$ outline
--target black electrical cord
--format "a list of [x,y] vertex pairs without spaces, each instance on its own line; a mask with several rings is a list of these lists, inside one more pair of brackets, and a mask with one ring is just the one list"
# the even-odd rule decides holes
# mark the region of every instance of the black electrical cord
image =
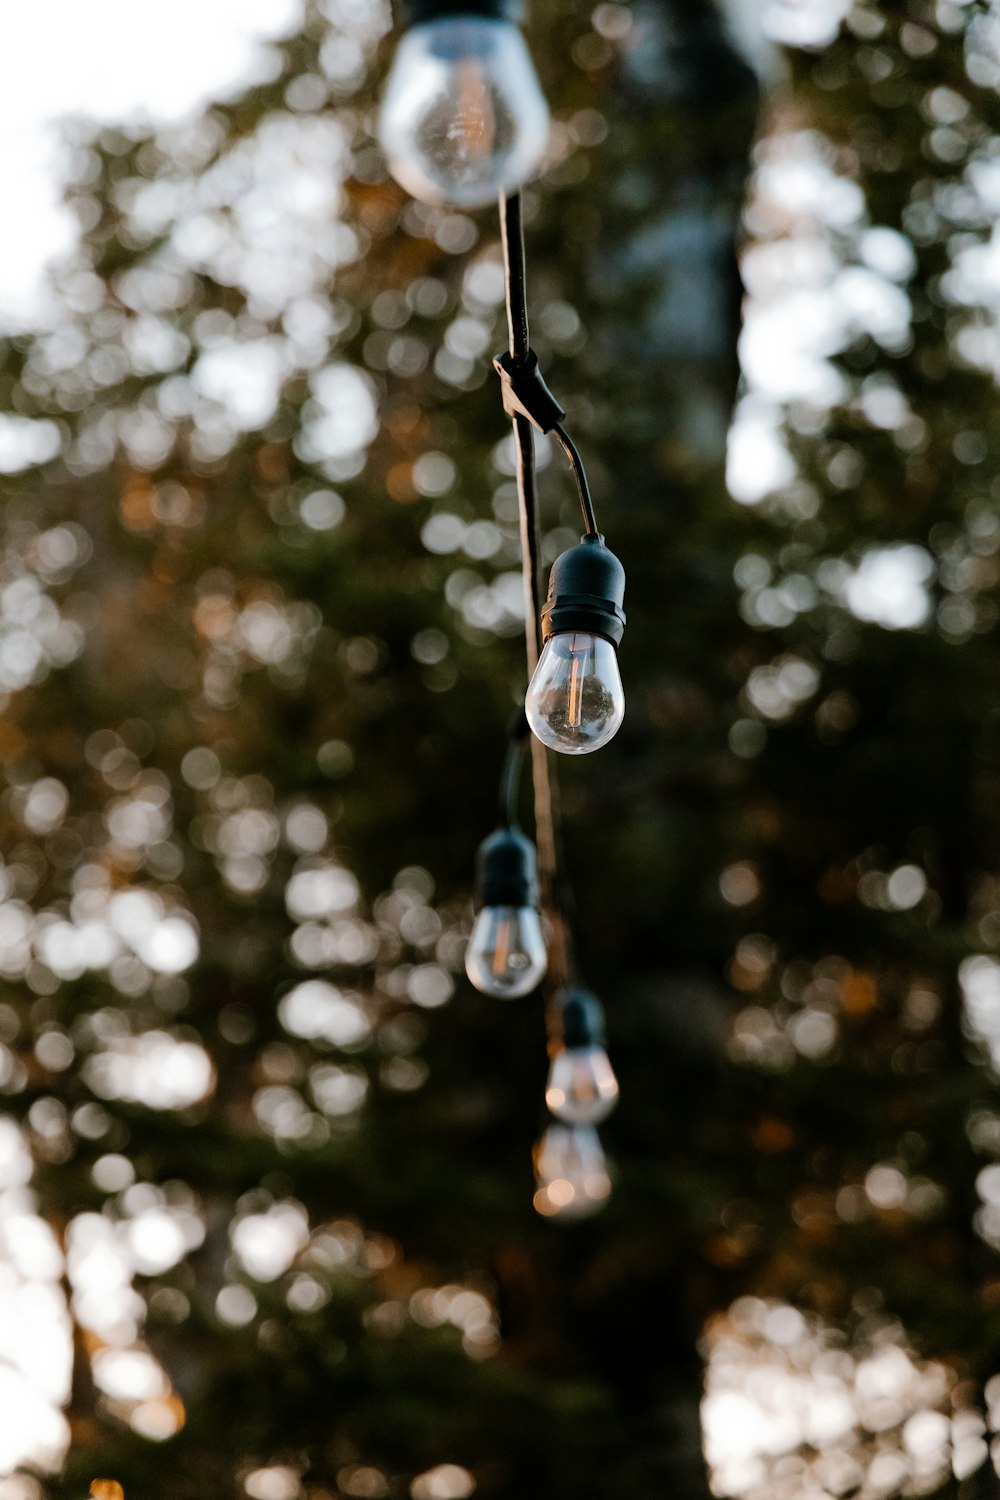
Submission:
[[[519,475],[524,467],[534,511],[534,480],[532,418],[539,430],[553,433],[569,462],[577,485],[586,535],[599,536],[590,489],[581,455],[562,423],[562,409],[548,390],[538,370],[536,358],[530,348],[526,293],[526,271],[520,194],[500,198],[501,237],[505,277],[505,295],[509,340],[509,361],[497,361],[496,366],[505,384],[505,404],[512,398],[511,410]],[[537,556],[531,559],[537,573]]]
[[[542,903],[550,922],[550,958],[548,978],[555,987],[570,983],[575,973],[570,932],[564,915],[566,892],[558,870],[558,810],[547,750],[536,737],[530,736],[535,819],[535,832]],[[539,527],[532,424],[526,415],[514,411],[511,417],[514,443],[525,604],[525,644],[529,679],[534,672],[541,651],[540,626],[541,601]],[[510,361],[515,370],[528,364],[530,352],[526,291],[526,274],[520,194],[501,195],[499,204]],[[501,789],[505,810],[510,808],[510,776],[519,776],[521,760],[510,744]]]
[[519,792],[525,746],[530,730],[524,713],[521,709],[512,721],[508,729],[508,743],[498,791],[498,826],[505,829],[517,828],[519,823]]
[[586,535],[593,537],[599,536],[589,485],[581,457],[575,444],[560,422],[552,428],[552,433],[562,448],[570,463],[577,484]]
[[509,335],[509,351],[514,362],[526,360],[530,347],[526,295],[526,268],[520,193],[510,195],[502,194],[500,200],[500,224],[505,276],[505,293]]
[[[540,618],[541,598],[533,431],[530,420],[515,414],[512,418],[516,481],[519,501],[519,519],[525,602],[525,640],[529,680],[534,671],[540,652]],[[526,296],[526,274],[520,194],[500,197],[500,216],[510,357],[515,364],[524,361],[530,351]]]

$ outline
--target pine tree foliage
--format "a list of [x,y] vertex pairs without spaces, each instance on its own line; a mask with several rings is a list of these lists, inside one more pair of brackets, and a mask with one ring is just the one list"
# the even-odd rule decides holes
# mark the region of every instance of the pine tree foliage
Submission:
[[[594,764],[559,769],[583,972],[606,1002],[623,1103],[607,1130],[617,1191],[601,1218],[567,1227],[534,1214],[530,1162],[546,1061],[539,1005],[487,1003],[462,977],[473,849],[490,827],[505,724],[523,684],[516,511],[508,439],[489,360],[504,342],[496,223],[410,203],[386,177],[371,135],[377,89],[391,45],[387,12],[362,0],[325,0],[263,57],[252,89],[169,132],[74,129],[69,196],[81,223],[80,249],[58,274],[53,325],[4,345],[3,421],[31,460],[6,481],[1,643],[4,893],[0,914],[0,1165],[10,1274],[40,1277],[73,1322],[68,1458],[43,1491],[70,1500],[106,1473],[130,1496],[377,1497],[708,1495],[698,1417],[706,1352],[751,1346],[852,1387],[855,1417],[744,1474],[740,1493],[780,1498],[931,1493],[968,1468],[965,1494],[991,1493],[978,1423],[997,1364],[995,1049],[1000,1032],[996,785],[995,323],[988,307],[999,66],[995,18],[975,6],[856,7],[829,45],[791,53],[754,161],[746,270],[802,243],[804,217],[773,210],[767,174],[804,162],[826,194],[809,221],[819,288],[843,313],[821,352],[826,385],[791,393],[779,416],[796,475],[741,508],[722,483],[740,298],[733,247],[758,103],[755,83],[703,1],[537,7],[531,37],[557,118],[554,165],[526,195],[534,343],[586,452],[603,527],[628,569],[627,726]],[[542,471],[546,557],[576,538],[572,487],[553,456]],[[924,1381],[916,1395],[866,1395],[861,1374],[889,1352]],[[952,1438],[921,1447],[905,1420],[957,1412]],[[891,619],[890,585],[911,611]]]

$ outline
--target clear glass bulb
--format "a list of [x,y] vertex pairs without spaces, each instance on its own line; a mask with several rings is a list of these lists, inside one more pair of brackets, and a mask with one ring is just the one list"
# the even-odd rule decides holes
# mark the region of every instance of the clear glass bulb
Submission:
[[512,22],[483,17],[452,15],[413,25],[401,37],[386,86],[377,130],[391,173],[406,190],[419,200],[475,208],[495,201],[500,191],[514,191],[536,169],[547,146],[550,126],[549,114],[523,35]]
[[546,1104],[551,1113],[560,1120],[572,1124],[596,1124],[605,1118],[618,1102],[619,1086],[606,1052],[599,1045],[577,1048],[565,1048],[556,1053],[551,1066],[546,1091]]
[[538,912],[531,907],[484,906],[478,914],[466,953],[466,972],[472,984],[482,993],[502,998],[518,998],[534,990],[546,972],[547,955]]
[[530,683],[525,704],[526,717],[533,732],[548,747],[564,754],[585,754],[600,748],[615,735],[624,718],[625,702],[615,647],[605,638],[582,632],[568,632],[548,638]]
[[536,1179],[538,1186],[533,1200],[536,1211],[546,1216],[585,1217],[599,1210],[611,1193],[611,1181],[605,1156],[595,1129],[590,1125],[553,1124],[547,1130],[536,1148]]

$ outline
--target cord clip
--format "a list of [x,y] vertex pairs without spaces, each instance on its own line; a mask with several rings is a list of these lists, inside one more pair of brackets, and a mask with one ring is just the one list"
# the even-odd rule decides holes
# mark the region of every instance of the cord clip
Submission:
[[524,358],[515,359],[509,352],[495,358],[493,364],[501,380],[503,406],[506,414],[512,418],[520,416],[527,418],[536,429],[543,434],[551,431],[565,418],[565,412],[547,386],[539,370],[537,354],[529,348]]

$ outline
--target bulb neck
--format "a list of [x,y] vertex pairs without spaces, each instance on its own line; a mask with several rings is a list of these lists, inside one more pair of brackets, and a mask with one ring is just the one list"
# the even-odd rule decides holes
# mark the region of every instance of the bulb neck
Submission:
[[566,1050],[580,1050],[593,1047],[603,1047],[605,1042],[604,1012],[601,1004],[593,994],[576,985],[559,991],[550,1010],[548,1020],[550,1053]]
[[543,643],[555,635],[573,632],[587,633],[602,637],[617,647],[623,636],[626,619],[623,611],[625,574],[621,561],[605,546],[603,535],[587,536],[576,546],[561,554],[553,564],[550,575],[547,600],[541,611],[541,630]]
[[516,828],[501,828],[486,838],[477,851],[476,896],[477,908],[502,906],[537,909],[539,900],[536,851],[531,841]]
[[394,0],[393,6],[396,29],[401,32],[417,25],[445,18],[470,17],[508,22],[517,25],[524,20],[524,10],[521,0]]

